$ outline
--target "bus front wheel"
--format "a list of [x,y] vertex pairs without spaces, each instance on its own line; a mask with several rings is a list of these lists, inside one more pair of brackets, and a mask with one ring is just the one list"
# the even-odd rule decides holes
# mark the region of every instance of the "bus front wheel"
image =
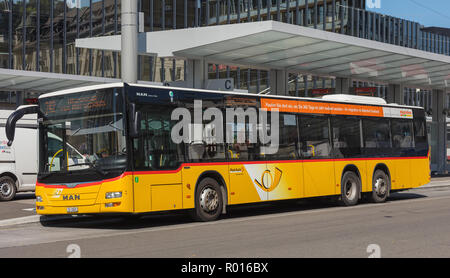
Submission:
[[215,179],[209,178],[205,178],[200,181],[197,187],[196,191],[195,204],[195,208],[193,214],[194,219],[202,222],[213,221],[217,219],[220,215],[222,211],[223,205],[223,200],[222,191],[219,184]]
[[351,171],[346,171],[348,172],[345,172],[342,178],[341,185],[341,195],[340,199],[342,204],[345,206],[356,206],[359,200],[361,186],[361,182],[359,178],[355,173]]

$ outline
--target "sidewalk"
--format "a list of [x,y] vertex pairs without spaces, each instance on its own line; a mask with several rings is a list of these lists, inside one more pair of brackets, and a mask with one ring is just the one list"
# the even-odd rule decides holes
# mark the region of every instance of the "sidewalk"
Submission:
[[447,177],[437,177],[431,178],[431,182],[428,184],[420,187],[417,189],[426,188],[433,188],[446,187],[450,187],[450,175],[449,177],[445,176]]

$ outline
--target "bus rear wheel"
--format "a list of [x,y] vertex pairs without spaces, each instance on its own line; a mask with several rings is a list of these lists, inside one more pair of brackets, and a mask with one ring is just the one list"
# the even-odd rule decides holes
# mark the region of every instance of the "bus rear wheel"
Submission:
[[384,171],[380,170],[376,170],[373,177],[372,188],[372,192],[370,196],[370,200],[375,203],[381,203],[385,202],[389,194],[390,182],[390,180],[388,176]]
[[355,173],[351,171],[346,171],[348,172],[345,172],[342,178],[341,185],[341,196],[340,198],[342,205],[347,206],[356,206],[359,200],[361,186],[361,182],[359,178]]
[[193,212],[193,216],[195,220],[205,222],[217,220],[220,215],[222,211],[223,205],[223,200],[222,191],[219,184],[215,179],[209,178],[204,178],[198,185],[196,191],[195,204],[195,208]]
[[15,197],[17,189],[16,190],[15,182],[11,177],[7,176],[4,176],[0,178],[0,201],[9,201],[13,199]]

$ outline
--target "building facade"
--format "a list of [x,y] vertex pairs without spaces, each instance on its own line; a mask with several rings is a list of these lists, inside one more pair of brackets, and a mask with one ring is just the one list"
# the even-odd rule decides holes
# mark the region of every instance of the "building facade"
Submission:
[[[139,0],[139,8],[143,15],[145,32],[164,30],[190,28],[222,24],[230,24],[269,20],[274,20],[382,42],[441,54],[450,55],[450,38],[448,32],[434,28],[424,28],[420,23],[367,11],[365,0]],[[120,34],[120,8],[121,0],[0,0],[0,68],[65,74],[120,78],[120,53],[109,51],[92,50],[75,48],[75,39]],[[250,93],[258,93],[270,90],[270,73],[262,70],[224,65],[209,64],[208,69],[210,79],[219,78],[233,78],[236,89],[246,90]],[[141,55],[138,60],[138,75],[140,80],[160,82],[185,80],[186,64],[183,60],[155,58]],[[289,74],[289,94],[297,96],[313,96],[322,89],[332,89],[336,86],[334,77],[322,77],[293,73]],[[431,93],[423,88],[406,88],[404,103],[431,107]],[[37,96],[34,92],[0,92],[0,101],[4,107],[13,107]],[[352,80],[352,87],[377,87],[376,96],[386,97],[387,85],[371,83],[364,80]]]

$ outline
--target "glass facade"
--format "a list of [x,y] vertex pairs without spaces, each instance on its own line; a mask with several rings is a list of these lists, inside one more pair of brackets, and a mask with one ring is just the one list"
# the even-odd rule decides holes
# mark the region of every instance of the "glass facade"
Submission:
[[[146,32],[224,24],[229,24],[269,20],[274,20],[348,35],[446,55],[450,55],[450,37],[440,33],[433,32],[417,23],[365,10],[365,0],[139,0],[139,10],[144,13],[144,28]],[[120,78],[120,53],[75,48],[75,39],[120,34],[120,0],[0,0],[0,68]],[[270,88],[270,73],[266,71],[246,68],[212,64],[208,66],[210,79],[219,78],[234,78],[235,89],[242,89],[252,93],[262,92]],[[184,80],[186,64],[184,60],[165,59],[142,56],[138,59],[138,75],[141,80],[158,82]],[[299,96],[313,96],[313,89],[335,88],[335,79],[307,75],[289,74],[289,94]],[[408,92],[408,103],[423,104],[427,94],[412,88]],[[353,80],[353,86],[377,86],[377,96],[385,97],[387,84],[368,84],[367,82]]]

